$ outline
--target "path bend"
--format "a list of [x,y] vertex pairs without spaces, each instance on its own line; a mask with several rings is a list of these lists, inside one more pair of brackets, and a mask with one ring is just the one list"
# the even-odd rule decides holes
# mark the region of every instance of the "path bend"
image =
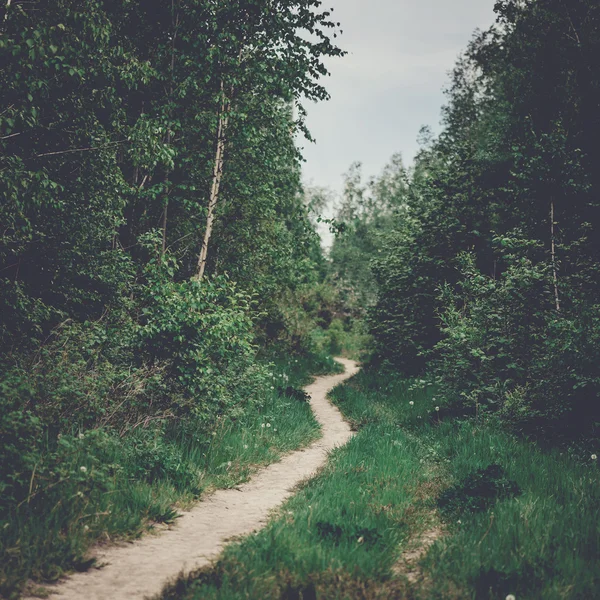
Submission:
[[250,480],[234,489],[215,491],[178,519],[173,527],[157,535],[147,536],[135,542],[101,549],[97,555],[97,562],[105,567],[73,575],[55,586],[50,587],[56,600],[140,600],[158,594],[170,580],[209,564],[223,549],[228,539],[253,532],[266,524],[270,512],[291,495],[295,486],[304,479],[311,476],[325,463],[328,453],[335,447],[345,444],[352,435],[350,427],[341,414],[327,399],[327,394],[332,388],[358,372],[358,365],[353,361],[339,358],[346,370],[343,374],[319,377],[305,389],[310,396],[311,407],[322,428],[322,437],[307,448],[296,451],[256,473]]

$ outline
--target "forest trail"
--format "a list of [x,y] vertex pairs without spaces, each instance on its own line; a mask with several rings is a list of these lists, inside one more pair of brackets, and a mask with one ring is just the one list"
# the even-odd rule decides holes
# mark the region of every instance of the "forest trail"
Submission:
[[352,435],[350,427],[337,408],[330,404],[326,396],[332,388],[359,371],[356,362],[345,359],[337,359],[346,367],[343,374],[319,377],[305,389],[311,397],[311,407],[322,428],[322,437],[307,448],[292,453],[257,473],[250,481],[235,488],[215,492],[177,520],[173,527],[156,535],[149,535],[136,542],[102,549],[97,552],[97,564],[106,566],[74,575],[49,589],[57,600],[139,600],[158,594],[169,580],[207,564],[218,555],[230,538],[250,533],[265,525],[270,512],[290,496],[298,483],[315,473],[324,463],[330,450],[345,443]]

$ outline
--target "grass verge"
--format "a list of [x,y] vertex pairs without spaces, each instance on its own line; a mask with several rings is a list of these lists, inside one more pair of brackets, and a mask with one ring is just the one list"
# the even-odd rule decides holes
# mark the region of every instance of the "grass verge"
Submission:
[[54,581],[69,569],[84,570],[92,564],[87,553],[92,544],[117,538],[134,538],[162,523],[170,523],[177,518],[177,508],[187,506],[211,489],[231,487],[247,479],[259,467],[274,462],[282,455],[308,444],[319,436],[319,426],[302,394],[293,393],[310,379],[311,372],[339,371],[339,367],[330,357],[279,357],[272,365],[273,384],[264,396],[247,409],[219,420],[217,427],[208,433],[200,424],[179,421],[140,427],[121,438],[111,431],[102,429],[61,435],[57,442],[47,444],[47,456],[53,470],[42,473],[37,465],[32,469],[30,492],[28,499],[0,516],[0,597],[18,598],[27,580]]
[[[503,600],[511,594],[521,599],[586,599],[600,597],[600,476],[595,460],[581,465],[566,453],[541,451],[529,442],[515,438],[489,424],[441,419],[436,409],[435,390],[420,385],[364,372],[333,391],[333,400],[360,431],[349,444],[333,453],[327,467],[283,506],[278,516],[262,531],[228,547],[214,568],[204,569],[166,590],[162,598],[211,599],[364,599],[379,598]],[[433,527],[444,532],[418,560],[418,575],[409,577],[401,567],[402,557]]]

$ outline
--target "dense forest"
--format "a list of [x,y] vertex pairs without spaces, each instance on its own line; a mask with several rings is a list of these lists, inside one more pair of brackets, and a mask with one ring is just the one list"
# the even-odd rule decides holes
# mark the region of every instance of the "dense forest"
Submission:
[[[332,294],[318,290],[325,280],[325,261],[303,197],[296,133],[305,131],[302,101],[325,99],[323,58],[343,54],[331,41],[339,28],[319,1],[188,1],[156,2],[85,0],[7,2],[0,15],[0,218],[3,222],[0,249],[0,529],[0,588],[11,589],[30,574],[53,578],[82,555],[82,550],[104,532],[135,531],[144,515],[169,518],[169,502],[147,491],[119,492],[129,515],[100,516],[80,535],[80,518],[89,512],[108,513],[106,492],[117,493],[132,476],[150,484],[161,478],[188,492],[205,486],[195,480],[200,464],[191,469],[190,444],[203,453],[224,420],[246,418],[273,389],[272,369],[263,355],[278,343],[284,355],[307,358],[312,348],[311,329],[325,323],[336,302]],[[324,352],[311,362],[313,370],[335,368]],[[248,455],[246,463],[265,461]]]
[[[298,135],[311,139],[302,102],[327,100],[325,60],[344,55],[340,24],[320,0],[61,0],[8,1],[0,12],[0,593],[15,599],[34,582],[47,582],[92,565],[87,550],[100,541],[135,538],[215,488],[235,486],[257,468],[318,438],[319,427],[300,391],[312,375],[339,372],[336,353],[361,359],[364,373],[335,391],[332,398],[359,434],[292,503],[300,525],[286,517],[225,555],[217,567],[166,592],[165,598],[463,598],[590,598],[600,592],[597,463],[600,417],[600,7],[594,0],[499,0],[493,27],[476,33],[451,73],[439,136],[423,126],[414,164],[395,154],[380,175],[365,180],[360,163],[350,166],[333,220],[321,217],[333,193],[303,187]],[[447,537],[425,555],[419,579],[393,578],[398,547],[430,527]],[[324,252],[317,230],[325,220],[335,237],[331,248]],[[485,487],[484,500],[470,492]],[[311,521],[318,502],[321,520]]]
[[352,284],[368,307],[368,322],[373,338],[373,362],[410,377],[426,375],[439,386],[440,409],[450,414],[493,414],[510,428],[558,441],[581,439],[597,440],[600,423],[600,282],[599,271],[600,181],[598,171],[600,120],[600,7],[589,1],[497,2],[497,25],[476,35],[453,70],[443,113],[443,131],[437,138],[425,127],[420,135],[421,149],[410,169],[404,167],[400,156],[394,157],[382,175],[364,183],[359,164],[349,170],[337,218],[350,224],[348,233],[335,240],[331,253],[336,276]]

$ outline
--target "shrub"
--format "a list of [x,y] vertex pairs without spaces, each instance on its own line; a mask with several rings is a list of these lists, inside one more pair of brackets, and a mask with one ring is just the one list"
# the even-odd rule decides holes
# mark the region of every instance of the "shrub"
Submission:
[[570,437],[583,434],[591,435],[600,421],[600,374],[597,363],[593,358],[600,350],[600,337],[597,333],[600,322],[600,308],[578,291],[563,297],[562,309],[557,312],[553,291],[552,265],[548,262],[531,260],[522,252],[520,257],[505,255],[507,268],[498,279],[482,275],[469,255],[462,256],[462,278],[456,290],[446,287],[442,293],[443,339],[437,344],[433,370],[440,384],[441,395],[450,409],[473,415],[482,411],[495,414],[514,428],[529,432],[545,432]]

